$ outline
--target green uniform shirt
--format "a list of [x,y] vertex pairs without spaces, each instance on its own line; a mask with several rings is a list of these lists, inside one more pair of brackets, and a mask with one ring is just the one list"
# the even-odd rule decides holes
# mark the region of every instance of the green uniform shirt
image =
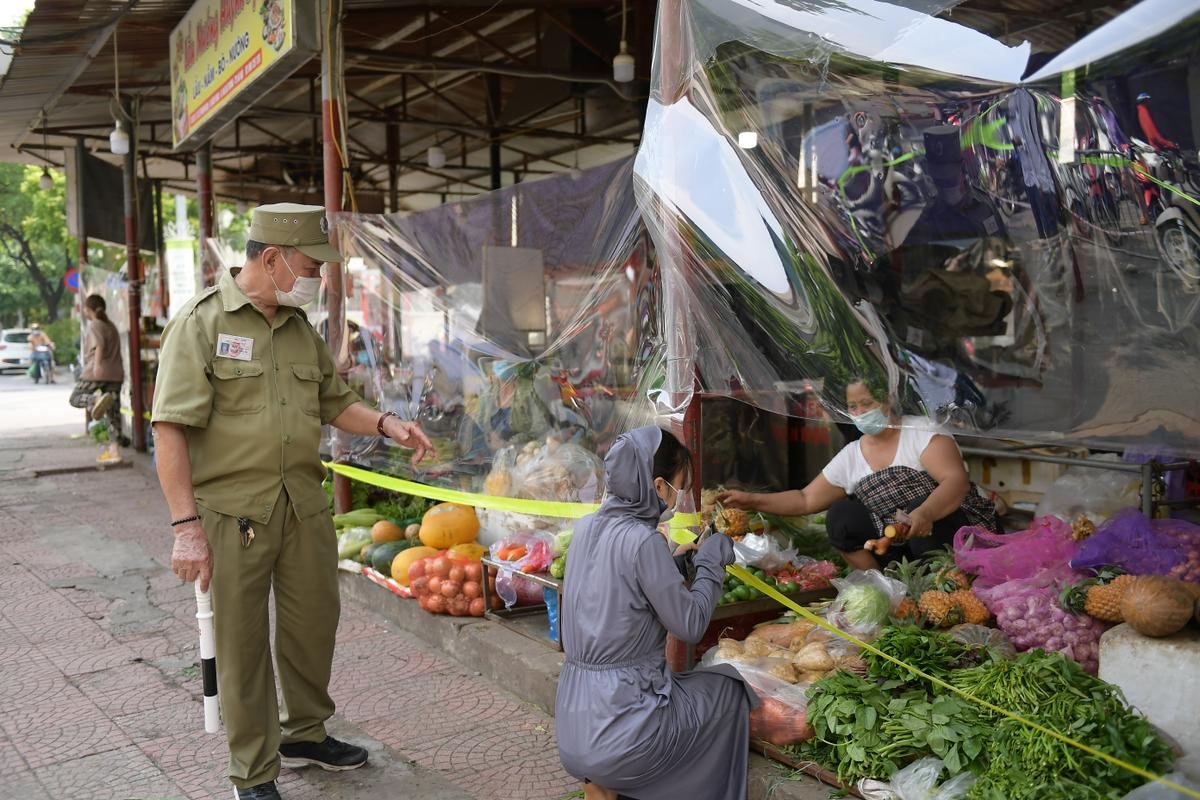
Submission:
[[202,292],[185,305],[164,331],[151,421],[177,423],[186,428],[196,502],[212,511],[267,523],[283,485],[300,519],[328,507],[321,484],[326,474],[318,453],[322,427],[359,399],[337,374],[327,347],[300,310],[282,306],[271,324],[234,281],[237,269],[222,275],[218,285]]

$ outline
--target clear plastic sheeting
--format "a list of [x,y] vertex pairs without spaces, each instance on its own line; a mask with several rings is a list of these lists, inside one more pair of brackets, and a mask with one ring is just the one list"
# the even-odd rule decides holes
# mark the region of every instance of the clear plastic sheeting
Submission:
[[[632,190],[632,159],[516,186],[477,198],[407,215],[343,215],[335,222],[344,256],[348,381],[367,401],[421,423],[437,446],[437,459],[413,470],[407,452],[377,437],[339,438],[339,456],[367,468],[429,484],[502,497],[577,503],[597,503],[603,490],[602,456],[620,432],[652,418],[646,392],[660,382],[664,348],[659,333],[659,280]],[[485,541],[511,531],[554,534],[571,524],[564,519],[481,511]]]
[[846,421],[844,388],[857,375],[886,383],[898,412],[928,415],[956,432],[1048,442],[1200,444],[1200,166],[1195,158],[1200,125],[1194,87],[1200,78],[1200,3],[1147,1],[1049,58],[1045,43],[1000,41],[946,3],[815,0],[666,0],[660,5],[654,81],[634,179],[639,205],[658,250],[666,356],[662,397],[681,410],[697,391],[735,398],[778,413]]

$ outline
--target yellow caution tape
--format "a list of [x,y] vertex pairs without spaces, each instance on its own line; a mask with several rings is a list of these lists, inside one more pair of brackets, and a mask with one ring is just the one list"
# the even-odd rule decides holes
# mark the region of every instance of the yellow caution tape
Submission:
[[697,513],[674,514],[668,522],[669,537],[677,544],[689,544],[695,542],[698,538],[698,534],[689,529],[699,527],[701,523],[701,515]]
[[600,508],[598,504],[546,501],[504,497],[474,493],[432,486],[391,476],[344,464],[325,462],[325,466],[335,472],[348,478],[392,491],[444,502],[469,505],[474,507],[528,515],[576,519],[595,512]]
[[1015,721],[1109,763],[1169,788],[1195,800],[1200,800],[1200,792],[1181,785],[1131,763],[1105,753],[1074,739],[972,695],[943,680],[886,653],[853,635],[838,628],[762,581],[744,568],[735,564],[727,567],[727,572],[746,584],[752,586],[810,622],[872,653],[905,669],[939,687],[957,695],[1003,717]]
[[[121,412],[123,416],[131,418],[133,417],[133,411],[127,407],[121,406]],[[151,420],[151,411],[143,411],[143,418],[148,421]]]

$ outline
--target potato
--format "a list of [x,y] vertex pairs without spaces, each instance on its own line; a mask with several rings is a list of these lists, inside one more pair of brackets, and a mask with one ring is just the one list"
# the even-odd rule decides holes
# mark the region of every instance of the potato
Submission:
[[792,660],[793,665],[798,669],[805,672],[826,672],[833,669],[836,665],[825,646],[819,642],[811,642],[796,653]]

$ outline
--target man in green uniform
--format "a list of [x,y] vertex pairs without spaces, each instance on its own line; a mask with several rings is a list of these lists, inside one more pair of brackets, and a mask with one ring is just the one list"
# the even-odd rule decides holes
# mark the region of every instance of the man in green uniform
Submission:
[[[280,766],[315,765],[338,772],[365,764],[366,750],[328,737],[324,725],[335,709],[328,690],[339,610],[335,534],[322,483],[326,473],[318,454],[323,423],[357,435],[381,434],[413,450],[416,463],[433,448],[418,426],[364,406],[337,374],[330,353],[299,307],[313,301],[320,286],[323,263],[342,259],[329,242],[325,214],[320,206],[277,204],[254,209],[245,265],[223,275],[217,285],[199,294],[183,307],[164,332],[153,410],[158,476],[174,522],[173,570],[185,581],[199,580],[203,590],[211,583],[215,622],[218,685],[230,752],[230,776],[241,800],[277,800],[276,779]],[[275,648],[283,703],[278,707],[269,640],[268,597],[273,587],[276,604]]]

